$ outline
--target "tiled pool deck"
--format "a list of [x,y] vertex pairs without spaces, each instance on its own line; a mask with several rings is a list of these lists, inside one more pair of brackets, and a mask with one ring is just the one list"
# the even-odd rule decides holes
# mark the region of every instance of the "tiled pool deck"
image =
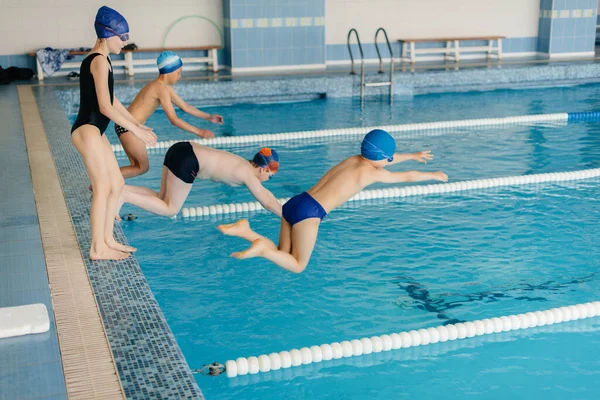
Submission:
[[[86,262],[86,267],[125,394],[129,398],[201,398],[202,394],[195,381],[135,258],[119,262]],[[0,182],[3,192],[0,202],[0,307],[42,302],[52,311],[51,298],[25,142],[16,85],[0,87]],[[86,259],[89,246],[89,201],[88,181],[80,157],[70,142],[68,118],[56,97],[66,100],[76,92],[77,83],[68,83],[59,78],[47,80],[43,86],[32,85],[32,89],[47,136],[77,239]],[[54,320],[51,311],[51,330],[45,334],[0,340],[0,399],[67,398],[67,392]],[[600,80],[600,63],[584,62],[509,68],[472,68],[450,73],[439,71],[399,75],[397,82],[399,92],[407,94],[485,86],[547,85],[551,82],[587,82]],[[357,94],[357,78],[344,73],[333,72],[323,76],[310,74],[292,77],[259,77],[223,78],[218,82],[200,75],[181,86],[183,96],[196,101],[227,101],[253,95],[267,98],[307,93],[325,93],[329,96],[351,96]],[[117,95],[125,102],[129,102],[147,77],[141,76],[134,81],[117,86]],[[116,231],[119,240],[127,242],[118,225]]]
[[35,303],[44,303],[50,312],[50,331],[46,333],[5,339],[0,340],[0,399],[66,399],[66,390],[50,293],[34,196],[16,87],[17,86],[0,86],[0,118],[2,122],[0,138],[0,185],[2,192],[0,199],[0,308]]

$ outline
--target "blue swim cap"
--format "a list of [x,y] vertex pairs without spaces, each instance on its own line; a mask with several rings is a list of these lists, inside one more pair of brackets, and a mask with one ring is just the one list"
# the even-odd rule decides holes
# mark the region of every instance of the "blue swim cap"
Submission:
[[254,157],[252,161],[257,165],[264,168],[269,168],[270,171],[274,173],[278,171],[279,165],[279,158],[278,154],[274,149],[268,148],[262,148]]
[[159,69],[159,74],[167,74],[175,71],[180,68],[183,64],[181,58],[172,51],[164,51],[158,56],[157,61],[157,65]]
[[393,161],[396,145],[394,138],[390,134],[383,130],[379,129],[375,129],[368,133],[363,140],[361,146],[361,155],[368,160],[377,161],[386,159],[390,162]]
[[110,38],[110,37],[123,35],[129,32],[129,27],[126,19],[122,15],[112,8],[103,5],[96,14],[94,26],[98,38]]

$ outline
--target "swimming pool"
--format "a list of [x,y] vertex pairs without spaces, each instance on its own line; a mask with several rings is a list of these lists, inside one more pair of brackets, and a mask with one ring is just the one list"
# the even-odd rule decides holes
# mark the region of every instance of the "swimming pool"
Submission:
[[[289,274],[262,260],[232,260],[227,254],[245,247],[244,241],[221,236],[214,227],[220,221],[233,221],[237,216],[206,217],[196,221],[155,217],[127,207],[141,218],[121,224],[131,244],[138,247],[137,258],[192,369],[211,362],[404,330],[424,328],[456,320],[468,320],[549,308],[594,300],[599,292],[597,271],[598,178],[586,181],[501,188],[355,204],[333,212],[323,224],[312,261],[302,275]],[[442,391],[450,397],[538,396],[592,398],[600,387],[600,363],[588,351],[598,345],[597,319],[409,349],[236,378],[198,376],[198,382],[207,398],[286,398],[439,397]],[[418,96],[408,102],[397,101],[391,110],[384,102],[368,102],[363,113],[354,101],[326,100],[301,103],[215,107],[213,111],[235,120],[235,135],[350,126],[551,112],[596,110],[600,85],[581,87]],[[444,170],[454,180],[595,168],[599,163],[598,127],[590,122],[560,126],[545,125],[478,130],[464,129],[444,132],[439,135],[398,139],[399,149],[409,151],[431,148],[437,158],[423,170]],[[335,142],[277,144],[283,167],[277,177],[266,184],[279,197],[287,197],[310,187],[330,166],[358,150],[357,139]],[[245,190],[198,182],[185,205],[203,205],[251,200]],[[278,231],[278,220],[267,213],[255,213],[249,219],[258,231],[274,239]],[[158,188],[162,154],[151,155],[151,172],[130,182]],[[154,126],[167,138],[183,137],[157,115]],[[250,157],[259,146],[231,146],[234,152]],[[311,110],[314,119],[300,118]]]

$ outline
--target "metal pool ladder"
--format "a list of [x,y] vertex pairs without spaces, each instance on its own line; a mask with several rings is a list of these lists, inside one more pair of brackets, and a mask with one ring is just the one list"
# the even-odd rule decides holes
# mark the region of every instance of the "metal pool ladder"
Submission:
[[389,86],[390,103],[393,101],[393,91],[394,69],[394,62],[392,50],[385,28],[379,27],[375,34],[375,46],[379,60],[379,74],[383,73],[383,62],[378,42],[378,38],[379,32],[383,32],[384,36],[390,55],[390,66],[389,81],[379,82],[365,82],[364,54],[358,33],[353,27],[348,33],[347,38],[347,45],[351,61],[351,74],[356,74],[354,66],[354,59],[351,44],[350,46],[350,41],[352,33],[355,34],[361,59],[361,101],[364,101],[364,95],[365,87],[370,87]]

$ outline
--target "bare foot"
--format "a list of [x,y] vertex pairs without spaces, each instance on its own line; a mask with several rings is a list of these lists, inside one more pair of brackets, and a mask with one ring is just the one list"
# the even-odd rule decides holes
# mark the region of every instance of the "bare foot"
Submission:
[[136,251],[137,249],[131,246],[125,245],[117,242],[113,240],[109,241],[106,241],[106,245],[111,248],[118,251],[123,252],[131,253]]
[[266,239],[257,239],[252,242],[251,247],[244,251],[232,253],[231,256],[240,259],[244,259],[253,258],[259,256],[261,256],[263,251],[268,247],[268,243]]
[[217,227],[223,234],[231,236],[242,236],[242,234],[246,233],[251,230],[249,223],[247,219],[241,219],[236,222],[231,224],[226,224],[218,225]]
[[121,260],[126,258],[130,256],[131,253],[118,251],[107,246],[99,249],[90,249],[90,254],[89,256],[91,260]]

